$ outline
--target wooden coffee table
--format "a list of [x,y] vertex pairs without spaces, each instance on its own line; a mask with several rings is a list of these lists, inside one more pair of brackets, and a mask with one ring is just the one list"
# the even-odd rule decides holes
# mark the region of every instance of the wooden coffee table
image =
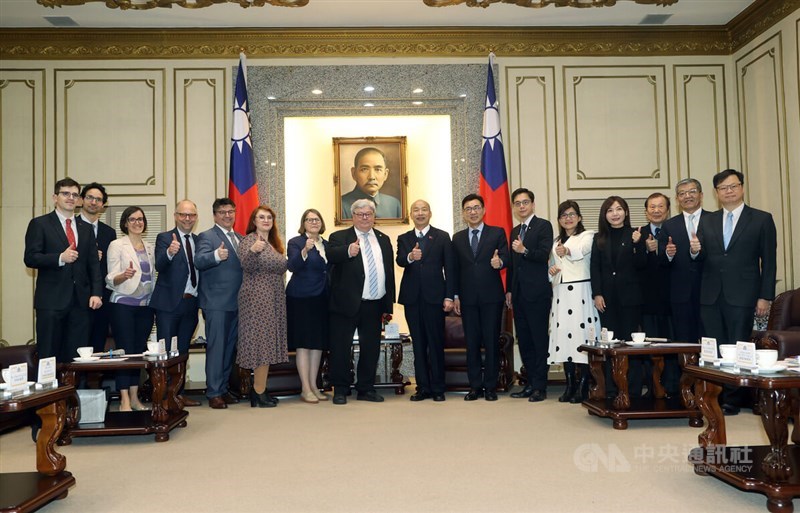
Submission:
[[66,426],[58,441],[59,445],[69,445],[74,437],[93,436],[155,434],[155,442],[168,442],[170,431],[176,427],[186,427],[188,414],[176,394],[184,380],[188,355],[185,354],[166,359],[154,359],[143,357],[130,357],[124,360],[99,361],[86,363],[82,362],[75,362],[59,365],[59,372],[64,383],[75,385],[78,373],[85,372],[145,369],[153,386],[152,405],[151,411],[107,412],[104,423],[78,424],[78,401],[73,401],[69,404]]
[[[792,372],[753,374],[746,371],[737,374],[730,368],[720,368],[709,365],[689,364],[683,371],[695,379],[695,394],[699,409],[708,422],[708,427],[698,438],[700,447],[690,453],[690,461],[694,464],[695,472],[700,475],[711,475],[742,490],[759,492],[767,495],[767,509],[771,512],[793,512],[792,498],[800,495],[800,434],[797,427],[797,416],[791,438],[794,445],[788,446],[788,418],[793,409],[788,392],[800,388],[800,374]],[[758,391],[762,423],[770,442],[770,446],[756,446],[734,447],[727,445],[724,415],[717,400],[723,385],[754,388]]]
[[66,422],[66,400],[75,396],[74,386],[62,386],[51,390],[35,391],[29,395],[7,398],[0,397],[0,415],[12,412],[19,412],[34,408],[42,421],[42,426],[38,436],[36,447],[36,464],[37,472],[5,473],[0,474],[0,512],[28,512],[33,511],[53,500],[66,498],[70,487],[75,484],[75,479],[70,472],[66,471],[66,458],[55,451],[54,446]]
[[[659,343],[637,348],[622,344],[613,346],[586,344],[580,346],[579,350],[588,353],[590,371],[596,383],[590,389],[589,398],[582,403],[588,410],[590,414],[612,419],[614,429],[625,430],[630,419],[675,418],[688,417],[690,427],[702,427],[702,416],[695,404],[691,388],[691,379],[684,374],[680,379],[680,397],[668,397],[661,381],[665,355],[677,355],[682,368],[688,363],[697,362],[700,349],[700,344],[672,343]],[[653,362],[653,374],[652,379],[654,387],[650,398],[630,398],[627,375],[629,356],[650,356]],[[606,397],[604,362],[611,360],[612,376],[617,388],[617,395],[611,399]]]

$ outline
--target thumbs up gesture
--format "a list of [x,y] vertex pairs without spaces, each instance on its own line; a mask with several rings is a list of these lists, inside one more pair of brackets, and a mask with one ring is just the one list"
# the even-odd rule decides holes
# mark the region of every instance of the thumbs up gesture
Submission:
[[257,239],[251,246],[250,251],[256,253],[261,253],[266,249],[267,243],[260,234]]
[[498,254],[498,250],[496,248],[490,262],[491,266],[495,269],[501,269],[503,265],[503,263],[501,259]]
[[415,247],[412,250],[409,256],[410,260],[414,261],[418,261],[422,259],[422,251],[419,246],[419,243],[416,243]]
[[658,245],[658,241],[654,238],[652,234],[650,234],[647,239],[646,242],[646,248],[648,252],[656,252],[657,250]]
[[[511,248],[512,246],[512,250],[518,253],[524,253],[526,249],[520,236],[518,236],[512,243]],[[497,253],[496,251],[495,254]]]
[[167,252],[170,257],[174,257],[180,250],[181,246],[175,233],[172,233],[172,241],[167,249]]
[[569,254],[569,250],[562,244],[561,240],[559,240],[555,248],[555,252],[558,256],[562,258],[566,255]]
[[62,252],[60,256],[61,261],[65,263],[72,263],[76,261],[79,255],[74,244],[70,244],[69,247]]
[[702,247],[700,242],[696,234],[696,232],[691,233],[690,244],[690,250],[692,254],[697,254],[701,251]]
[[123,272],[124,280],[128,280],[132,278],[135,274],[136,270],[133,265],[133,261],[129,261],[129,265]]
[[351,258],[356,256],[358,255],[360,251],[360,247],[358,239],[356,241],[350,244],[348,251],[348,253]]
[[669,258],[673,258],[677,252],[677,248],[673,241],[671,235],[668,239],[668,242],[665,249],[666,254]]
[[220,261],[224,261],[228,259],[229,255],[229,251],[228,250],[225,246],[222,242],[217,250],[217,254],[219,258]]
[[635,244],[639,243],[641,239],[641,227],[638,227],[632,234],[632,242]]
[[306,253],[311,250],[315,247],[315,239],[310,237],[308,237],[305,243],[304,249],[306,250]]

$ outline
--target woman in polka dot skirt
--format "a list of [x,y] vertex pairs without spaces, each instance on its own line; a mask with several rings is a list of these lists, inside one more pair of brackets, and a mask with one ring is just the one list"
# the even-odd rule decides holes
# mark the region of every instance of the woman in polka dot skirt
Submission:
[[[567,385],[565,390],[558,402],[581,403],[588,392],[589,376],[587,356],[576,349],[588,339],[588,328],[594,325],[595,333],[599,333],[600,329],[598,314],[593,302],[590,278],[590,259],[594,232],[588,231],[583,227],[579,204],[572,200],[566,200],[559,205],[558,212],[559,233],[554,242],[551,254],[549,273],[554,287],[551,311],[550,328],[549,364],[563,363]],[[576,363],[580,368],[580,382],[576,377]]]

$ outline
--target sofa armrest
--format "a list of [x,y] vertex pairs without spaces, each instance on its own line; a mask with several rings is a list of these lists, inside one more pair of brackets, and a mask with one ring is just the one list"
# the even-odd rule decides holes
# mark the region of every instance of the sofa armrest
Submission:
[[800,331],[773,331],[767,330],[761,339],[759,347],[766,349],[777,349],[779,359],[784,359],[788,357],[800,355]]
[[22,363],[26,363],[28,367],[28,380],[35,380],[38,363],[38,353],[36,345],[15,345],[12,346],[0,348],[0,368],[6,368],[10,365]]

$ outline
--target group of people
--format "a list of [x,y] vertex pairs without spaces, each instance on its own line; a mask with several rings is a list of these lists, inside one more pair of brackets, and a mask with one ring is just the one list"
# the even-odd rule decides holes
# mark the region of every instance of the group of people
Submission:
[[[634,332],[678,341],[696,341],[702,336],[714,337],[720,345],[748,339],[755,315],[765,315],[775,294],[776,230],[770,214],[744,205],[743,173],[729,169],[714,175],[713,184],[721,209],[713,213],[702,209],[703,192],[699,180],[680,180],[674,191],[682,212],[669,219],[670,197],[654,192],[644,201],[648,225],[633,228],[627,201],[611,195],[601,205],[597,232],[585,229],[579,203],[568,199],[559,205],[555,238],[552,223],[535,215],[535,194],[523,187],[511,193],[514,217],[519,221],[507,239],[504,229],[483,223],[487,208],[481,195],[469,194],[460,201],[466,228],[452,235],[431,225],[430,203],[419,199],[409,206],[413,229],[398,236],[396,254],[387,235],[374,228],[378,206],[368,198],[355,198],[350,208],[353,224],[324,238],[325,222],[318,209],[304,211],[297,234],[283,246],[274,209],[263,204],[251,211],[245,234],[235,233],[236,204],[226,197],[213,202],[214,227],[196,236],[192,232],[198,216],[196,205],[187,199],[176,204],[174,229],[158,235],[154,247],[143,239],[148,220],[140,207],[127,207],[120,218],[121,239],[98,219],[108,197],[102,185],[93,182],[82,189],[68,177],[55,183],[53,212],[32,220],[26,233],[25,264],[39,271],[35,297],[39,354],[67,362],[90,336],[100,351],[110,324],[117,346],[131,353],[141,352],[155,322],[158,339],[177,339],[179,352],[186,353],[201,309],[205,318],[207,395],[211,408],[223,409],[239,400],[227,389],[233,362],[254,372],[250,406],[275,407],[279,400],[267,392],[269,366],[287,361],[289,350],[295,351],[303,401],[314,404],[330,398],[319,390],[317,380],[323,351],[329,350],[329,377],[335,405],[347,404],[352,384],[351,353],[355,332],[360,346],[355,385],[357,400],[382,402],[374,387],[383,319],[392,312],[395,299],[394,261],[404,270],[397,301],[403,305],[412,340],[417,391],[409,399],[445,401],[444,348],[445,316],[452,313],[463,318],[470,389],[463,399],[497,401],[500,329],[505,306],[512,310],[526,384],[510,396],[536,402],[546,400],[549,365],[563,364],[567,386],[558,401],[578,403],[586,397],[589,384],[587,357],[577,348],[605,328],[624,341]],[[137,397],[138,375],[118,372],[117,381],[123,410],[144,408]],[[631,396],[640,395],[648,384],[647,362],[633,359],[629,373]],[[666,392],[676,394],[680,372],[676,362],[668,362],[664,377]],[[728,414],[737,411],[732,390],[722,404]],[[74,215],[77,199],[84,200],[80,218]],[[185,406],[197,403],[182,395]],[[286,270],[293,274],[284,288]]]

